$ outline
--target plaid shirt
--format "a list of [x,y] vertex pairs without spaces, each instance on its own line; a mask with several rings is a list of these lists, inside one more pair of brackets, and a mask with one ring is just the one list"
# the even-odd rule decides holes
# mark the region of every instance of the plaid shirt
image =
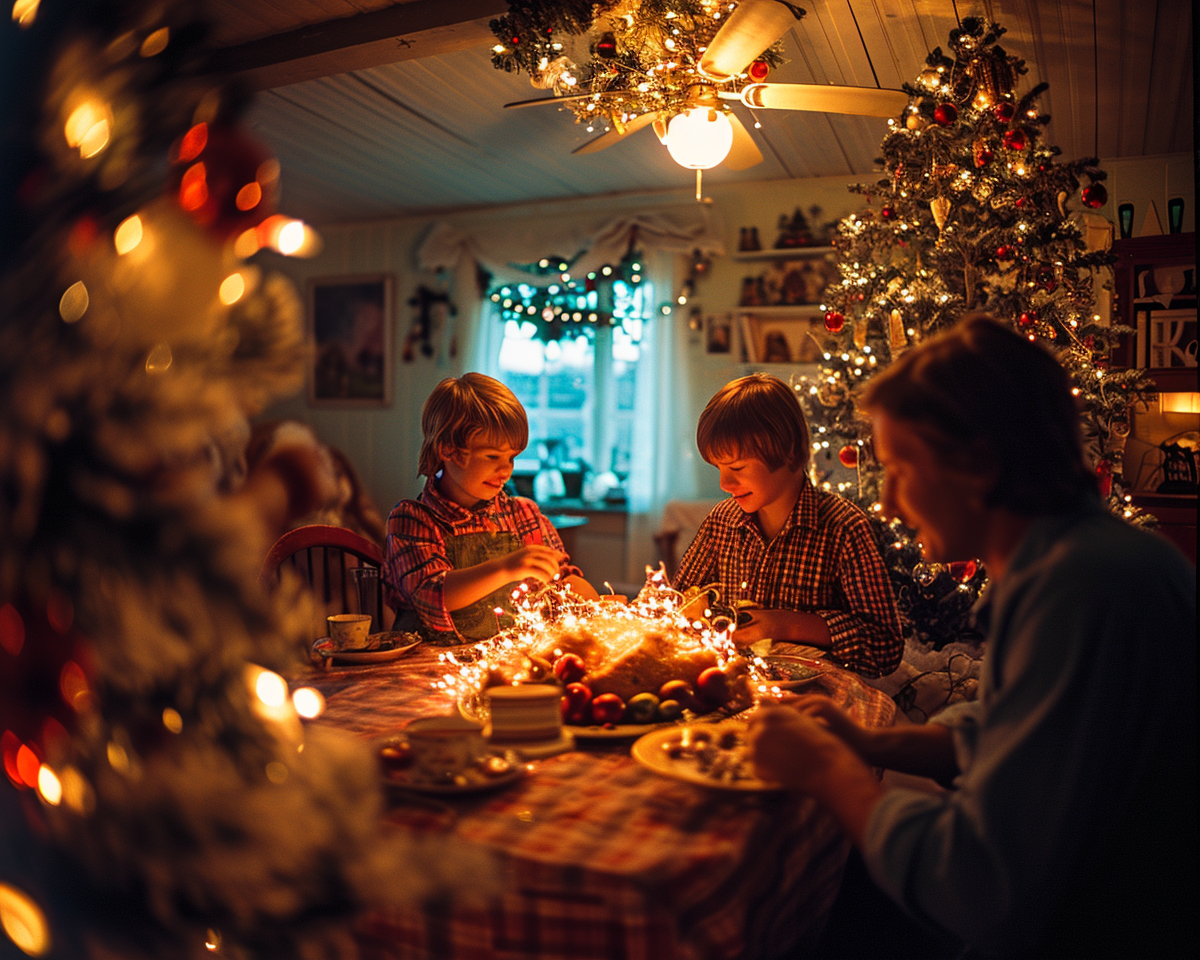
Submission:
[[678,590],[717,582],[726,601],[749,600],[763,608],[815,613],[825,620],[831,634],[833,656],[867,676],[888,674],[898,667],[903,651],[901,628],[888,576],[865,514],[848,501],[805,483],[790,516],[777,536],[768,544],[754,520],[731,498],[718,504],[703,522],[680,565],[674,584]]
[[[435,633],[458,634],[444,600],[445,574],[454,569],[447,557],[446,538],[465,534],[506,532],[514,534],[524,546],[540,544],[565,552],[559,535],[532,500],[510,496],[502,491],[494,498],[473,509],[467,509],[443,497],[431,477],[416,500],[400,500],[392,510],[387,521],[386,554],[383,577],[388,605],[398,611],[406,609],[415,610],[425,628]],[[565,562],[560,571],[564,576],[580,572]]]

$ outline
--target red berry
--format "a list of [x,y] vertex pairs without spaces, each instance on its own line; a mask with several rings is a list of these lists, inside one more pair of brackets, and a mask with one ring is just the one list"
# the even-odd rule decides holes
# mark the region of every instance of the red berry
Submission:
[[839,460],[843,466],[853,469],[858,466],[859,456],[857,447],[853,445],[846,445],[841,448],[838,454]]
[[1023,150],[1027,145],[1028,139],[1024,130],[1019,128],[1006,131],[1003,136],[1003,142],[1005,147],[1011,150],[1018,151]]
[[1008,123],[1014,118],[1016,110],[1014,104],[1007,102],[1003,102],[996,105],[993,112],[997,120],[1003,123]]
[[556,677],[562,682],[566,684],[574,683],[582,679],[586,673],[586,668],[583,659],[575,654],[568,653],[561,656],[554,664],[553,670]]
[[764,81],[769,73],[770,67],[765,61],[759,60],[755,60],[750,65],[748,69],[748,73],[751,80],[755,82],[760,82]]
[[895,214],[894,209],[888,206],[886,206],[880,209],[880,217],[885,220],[889,220],[893,218]]
[[1038,314],[1034,311],[1029,311],[1027,312],[1022,312],[1018,319],[1019,326],[1023,329],[1028,329],[1038,320]]
[[833,333],[839,333],[843,327],[845,319],[843,314],[837,311],[830,310],[826,312],[824,316],[824,324],[827,330]]
[[624,702],[618,695],[611,693],[598,695],[592,702],[591,707],[592,719],[594,723],[599,724],[618,723],[623,715],[625,708]]
[[998,247],[995,252],[995,258],[999,261],[1003,260],[1004,261],[1012,260],[1015,254],[1014,248],[1011,245],[1005,244]]

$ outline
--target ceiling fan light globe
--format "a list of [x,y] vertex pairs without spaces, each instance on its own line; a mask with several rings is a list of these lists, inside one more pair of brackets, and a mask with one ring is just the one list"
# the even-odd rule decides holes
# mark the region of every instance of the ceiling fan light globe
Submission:
[[673,159],[682,166],[691,169],[709,169],[721,163],[729,154],[733,141],[733,128],[724,111],[707,106],[697,106],[673,117],[667,126],[666,145]]

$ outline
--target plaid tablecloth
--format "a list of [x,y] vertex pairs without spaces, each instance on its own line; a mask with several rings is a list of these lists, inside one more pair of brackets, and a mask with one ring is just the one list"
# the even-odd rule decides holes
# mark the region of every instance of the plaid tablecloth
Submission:
[[[823,927],[838,886],[849,845],[831,818],[809,798],[774,794],[735,794],[673,781],[645,769],[630,757],[628,741],[581,749],[535,762],[529,776],[498,792],[433,804],[396,804],[389,816],[398,829],[419,832],[446,830],[495,854],[501,865],[504,891],[484,909],[446,903],[371,916],[359,934],[364,955],[376,958],[544,958],[656,960],[782,956],[812,942]],[[414,715],[450,712],[452,705],[430,685],[441,672],[436,658],[445,648],[418,649],[396,663],[366,668],[337,668],[303,678],[323,691],[328,705],[322,721],[370,738],[395,733]],[[825,693],[868,726],[892,723],[894,702],[850,673],[837,669],[808,687]]]

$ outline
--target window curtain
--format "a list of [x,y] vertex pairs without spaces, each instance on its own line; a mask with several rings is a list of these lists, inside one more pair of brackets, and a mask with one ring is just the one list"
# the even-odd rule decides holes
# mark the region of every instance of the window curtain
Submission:
[[[571,274],[579,277],[608,263],[617,263],[627,250],[631,229],[636,226],[647,278],[653,282],[659,302],[671,302],[681,280],[682,257],[697,250],[706,255],[724,254],[723,229],[710,206],[691,205],[590,218],[553,216],[506,218],[461,229],[448,221],[434,224],[417,251],[418,265],[425,270],[454,270],[456,290],[474,289],[476,264],[492,274],[493,283],[538,282],[517,266],[555,255],[573,259]],[[687,367],[686,316],[678,309],[668,316],[657,315],[645,324],[636,385],[634,455],[627,484],[629,511],[624,571],[626,586],[637,587],[644,581],[645,567],[659,562],[653,538],[667,500],[698,497],[701,465],[694,442],[696,398],[692,397]],[[459,297],[460,325],[464,354],[474,369],[496,376],[503,329],[489,301],[479,298]]]

